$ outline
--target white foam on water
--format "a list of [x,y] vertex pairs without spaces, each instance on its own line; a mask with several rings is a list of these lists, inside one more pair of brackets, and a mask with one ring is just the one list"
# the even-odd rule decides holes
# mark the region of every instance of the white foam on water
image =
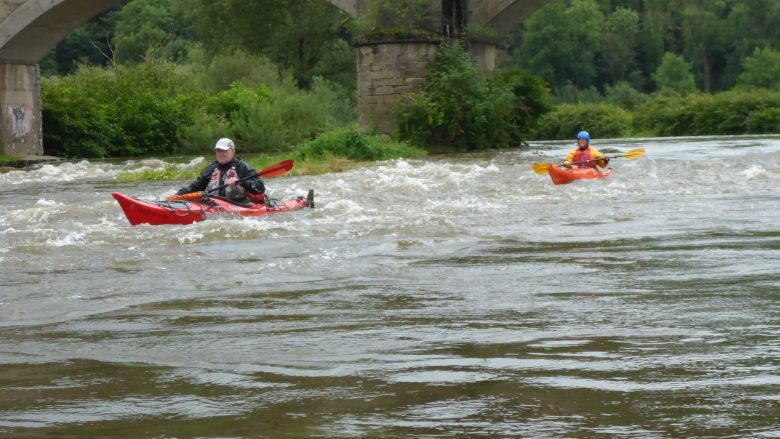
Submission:
[[13,186],[21,185],[33,182],[40,183],[55,182],[59,183],[68,182],[114,180],[121,172],[138,173],[153,170],[160,170],[170,167],[181,170],[186,169],[200,168],[205,161],[205,157],[197,157],[186,163],[172,163],[157,159],[130,160],[120,164],[114,164],[96,161],[83,160],[76,162],[68,162],[52,164],[46,164],[34,169],[13,171],[0,174],[0,186],[6,184]]
[[48,207],[63,206],[63,203],[58,202],[56,201],[43,199],[39,199],[35,204],[37,206]]
[[768,178],[768,174],[767,170],[762,167],[758,165],[754,165],[749,168],[742,171],[741,173],[745,179],[749,180],[756,179],[764,179]]
[[82,180],[102,180],[115,178],[121,170],[121,167],[104,163],[93,163],[85,160],[74,163],[69,162],[58,164],[48,164],[44,165],[39,168],[31,170],[14,171],[0,175],[0,184],[18,185],[33,182],[39,183],[46,182],[70,182]]
[[127,161],[123,167],[123,170],[129,173],[140,173],[150,171],[167,169],[165,168],[172,167],[175,169],[180,170],[198,168],[202,167],[205,160],[205,158],[201,156],[193,159],[186,163],[172,163],[157,159],[147,159],[136,161]]
[[47,239],[45,243],[49,246],[54,247],[77,246],[82,246],[86,245],[85,232],[68,232],[66,235],[50,239]]

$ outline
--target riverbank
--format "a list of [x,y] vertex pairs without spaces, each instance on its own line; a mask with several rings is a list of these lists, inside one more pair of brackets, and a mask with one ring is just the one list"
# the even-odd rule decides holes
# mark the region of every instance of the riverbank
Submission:
[[48,156],[42,155],[44,156],[23,155],[19,156],[15,155],[0,155],[0,172],[4,172],[6,170],[15,170],[19,168],[25,168],[42,164],[60,162],[64,160],[60,157]]

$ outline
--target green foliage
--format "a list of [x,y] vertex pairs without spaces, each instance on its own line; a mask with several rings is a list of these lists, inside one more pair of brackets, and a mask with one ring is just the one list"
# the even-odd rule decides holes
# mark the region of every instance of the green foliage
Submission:
[[526,20],[524,33],[520,45],[512,50],[512,56],[518,61],[518,65],[543,78],[555,88],[561,87],[570,81],[577,87],[584,88],[591,86],[597,74],[595,62],[602,46],[600,35],[604,25],[604,17],[593,0],[574,0],[569,7],[561,2],[553,2]]
[[186,151],[196,152],[204,144],[212,143],[215,138],[229,136],[234,139],[244,152],[280,151],[312,138],[322,131],[348,123],[355,118],[354,110],[344,98],[345,92],[316,77],[310,91],[300,90],[290,83],[283,84],[273,89],[263,85],[252,87],[236,82],[228,89],[210,97],[196,117],[196,123],[182,131],[182,142]]
[[0,166],[13,166],[13,165],[21,160],[21,156],[9,155],[4,155],[0,154]]
[[780,108],[780,92],[767,93],[763,92],[728,92],[715,95],[691,95],[686,97],[670,96],[658,96],[636,109],[635,124],[636,129],[653,135],[668,136],[697,135],[722,135],[767,132],[774,132],[777,113],[776,109]]
[[601,138],[618,137],[623,137],[631,134],[632,121],[630,113],[617,106],[606,104],[596,104],[592,105],[580,104],[565,104],[542,116],[537,134],[538,139],[554,139],[559,140],[575,138],[578,131],[585,130]]
[[198,37],[195,27],[191,0],[170,0],[162,2],[158,0],[132,0],[119,11],[116,23],[115,40],[119,62],[140,62],[148,58],[179,62],[186,60],[191,50],[197,46]]
[[738,82],[738,87],[746,89],[753,88],[780,89],[780,51],[769,49],[771,48],[756,48],[752,56],[746,58],[744,64],[744,71],[739,75]]
[[217,92],[228,89],[233,83],[241,83],[248,86],[265,85],[272,88],[279,86],[285,74],[270,59],[263,55],[251,54],[241,49],[226,49],[226,51],[209,56],[201,50],[193,50],[190,55],[190,61],[187,65],[191,75],[194,86],[206,92]]
[[509,89],[514,96],[513,127],[511,131],[512,138],[511,144],[518,145],[534,131],[540,118],[552,109],[548,84],[539,77],[522,70],[499,70],[492,79],[498,89]]
[[354,87],[355,77],[355,51],[345,42],[349,39],[345,28],[347,16],[324,0],[258,0],[254,1],[238,0],[193,0],[195,18],[200,37],[209,54],[222,53],[229,49],[240,49],[248,53],[266,56],[293,76],[298,86],[304,88],[310,87],[317,76],[339,81],[343,87]]
[[658,69],[653,75],[653,79],[662,93],[676,93],[682,95],[696,92],[696,88],[690,65],[681,56],[671,53],[666,53],[663,58],[661,64]]
[[400,2],[396,0],[367,0],[364,11],[353,24],[354,31],[360,38],[369,39],[374,39],[387,37],[402,38],[417,35],[430,27],[432,12],[432,3],[428,0],[408,0]]
[[294,158],[302,160],[320,160],[330,157],[345,157],[352,160],[366,161],[383,160],[406,157],[420,157],[426,155],[425,151],[411,146],[406,143],[387,140],[380,136],[363,133],[355,127],[347,127],[324,133],[317,138],[306,143],[294,151]]
[[690,62],[695,83],[704,91],[713,92],[727,90],[735,84],[743,62],[758,47],[780,50],[780,2],[773,0],[604,0],[586,1],[554,0],[529,17],[505,42],[510,54],[505,64],[526,69],[547,79],[556,95],[570,80],[578,90],[593,86],[600,90],[621,81],[628,81],[642,92],[654,91],[652,76],[661,64],[663,55],[668,52],[682,56]]
[[607,86],[605,90],[605,100],[606,102],[628,110],[632,110],[646,101],[650,98],[647,94],[641,92],[632,87],[629,83],[622,81],[613,86]]
[[603,48],[603,55],[612,79],[621,81],[628,79],[628,74],[636,67],[636,49],[638,45],[639,25],[639,13],[629,8],[619,7],[607,18],[605,26],[606,31],[602,38]]
[[126,171],[119,174],[116,181],[123,182],[158,181],[184,180],[193,179],[199,174],[200,169],[186,168],[182,168],[171,165],[167,165],[161,169],[146,169],[138,171]]
[[40,63],[42,75],[47,76],[59,74],[70,74],[76,71],[79,65],[95,65],[104,66],[113,61],[112,47],[115,29],[115,25],[121,6],[116,6],[99,15],[77,29],[51,51]]
[[567,103],[572,104],[585,103],[589,103],[593,104],[603,102],[604,98],[598,90],[593,85],[585,89],[580,89],[571,82],[567,82],[564,86],[557,89],[554,97],[555,103]]
[[466,40],[470,42],[483,42],[495,44],[500,42],[499,36],[493,28],[486,26],[471,24],[469,24],[466,29],[465,36]]
[[751,115],[748,121],[748,132],[754,134],[766,134],[773,133],[775,134],[780,133],[780,108],[776,107],[774,108],[766,108]]
[[172,64],[147,62],[139,65],[107,69],[91,67],[80,69],[74,76],[46,78],[43,85],[44,119],[44,147],[49,154],[71,157],[89,157],[155,155],[187,152],[194,153],[201,152],[219,137],[232,137],[244,152],[282,150],[312,138],[324,130],[350,123],[355,119],[354,107],[347,91],[315,77],[310,90],[299,90],[290,78],[275,79],[272,85],[235,83],[227,89],[205,94],[200,84],[219,82],[205,77],[211,70],[176,66]]
[[508,86],[501,86],[486,79],[481,71],[473,62],[460,43],[441,46],[425,83],[423,92],[408,96],[400,105],[397,115],[400,138],[428,147],[461,150],[461,151],[510,146],[514,130],[515,98]]
[[48,78],[43,80],[42,89],[44,136],[44,148],[48,154],[71,157],[133,156],[150,152],[161,154],[173,152],[178,144],[176,133],[177,127],[187,123],[190,110],[180,97],[169,93],[173,71],[170,65],[145,64],[135,68],[106,69],[94,67],[82,67],[73,76]]

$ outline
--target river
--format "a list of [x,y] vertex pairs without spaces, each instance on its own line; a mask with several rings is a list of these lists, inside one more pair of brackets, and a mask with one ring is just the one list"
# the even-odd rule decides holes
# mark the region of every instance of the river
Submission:
[[636,160],[614,159],[610,178],[558,186],[531,170],[532,163],[558,161],[575,142],[546,142],[520,150],[381,162],[369,167],[331,175],[279,177],[265,181],[272,196],[296,196],[315,189],[317,208],[267,217],[214,219],[186,226],[130,226],[110,194],[114,190],[150,200],[169,196],[182,182],[116,183],[119,172],[165,165],[153,160],[126,163],[74,162],[0,174],[0,437],[230,438],[260,437],[780,437],[780,136],[642,139],[593,141],[602,152],[615,153],[645,146],[648,155]]

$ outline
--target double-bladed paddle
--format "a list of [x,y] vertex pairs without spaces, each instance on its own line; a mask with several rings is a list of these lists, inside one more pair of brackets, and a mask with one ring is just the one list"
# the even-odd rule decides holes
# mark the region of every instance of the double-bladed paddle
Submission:
[[[294,164],[293,160],[287,160],[271,165],[255,173],[253,173],[238,180],[237,183],[254,178],[258,176],[268,178],[277,176],[285,173],[292,169]],[[205,191],[195,192],[168,197],[165,201],[190,200],[198,200],[209,194]],[[220,190],[229,186],[229,184],[224,184],[207,192],[214,192]]]
[[[625,158],[631,160],[639,158],[645,155],[645,148],[637,148],[628,151],[628,152],[621,154],[606,156],[605,157],[609,159],[620,158]],[[559,165],[548,163],[538,163],[531,166],[535,173],[541,174],[545,174],[549,172],[550,167]],[[574,165],[587,163],[602,160],[600,159],[595,159],[591,160],[571,163]]]

